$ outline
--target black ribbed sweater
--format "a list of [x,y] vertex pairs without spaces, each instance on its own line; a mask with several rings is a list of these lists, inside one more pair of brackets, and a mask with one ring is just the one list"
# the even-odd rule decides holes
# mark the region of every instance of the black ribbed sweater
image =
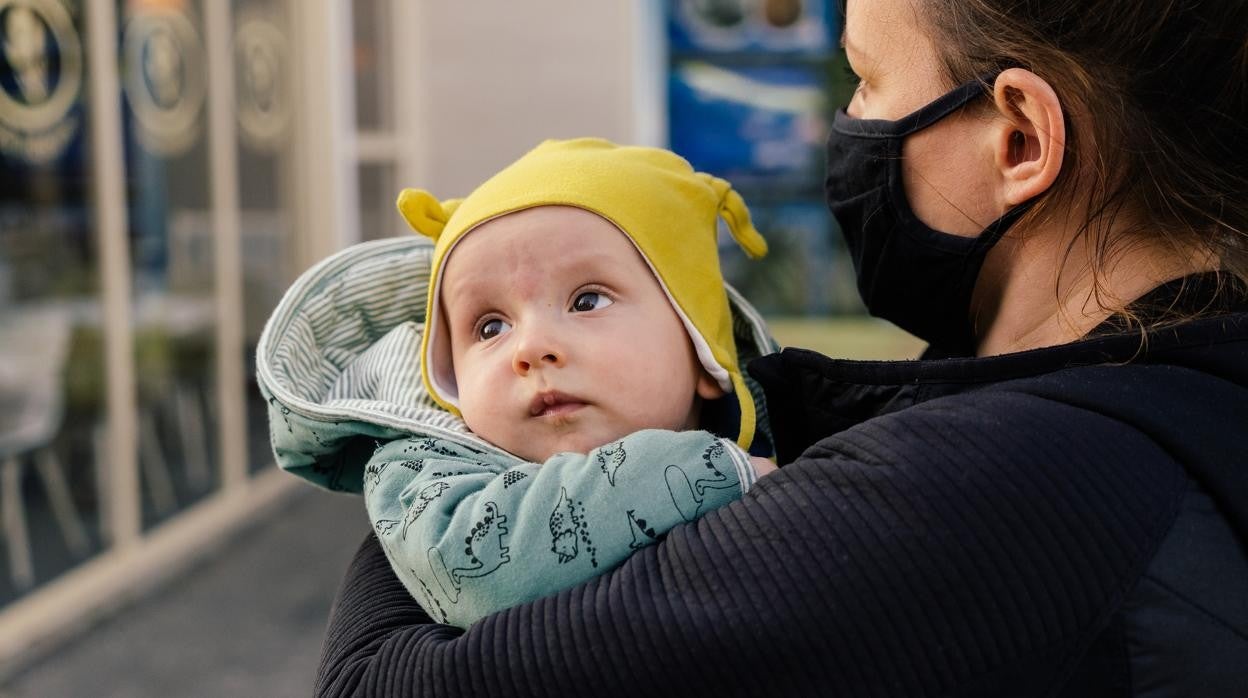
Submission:
[[994,358],[882,363],[832,361],[808,352],[788,350],[750,366],[767,391],[782,467],[735,503],[671,532],[663,543],[641,550],[617,569],[578,587],[489,617],[465,632],[431,623],[398,582],[374,539],[366,539],[346,576],[329,625],[317,682],[317,695],[558,696],[742,695],[955,696],[1137,695],[1234,695],[1248,677],[1248,373],[1248,312],[1193,322],[1154,334],[1144,349],[1132,334],[1103,336],[1059,347]]

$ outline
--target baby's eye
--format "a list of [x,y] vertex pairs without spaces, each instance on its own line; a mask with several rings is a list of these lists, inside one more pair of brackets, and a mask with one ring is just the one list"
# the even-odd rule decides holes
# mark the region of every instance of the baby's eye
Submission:
[[578,295],[574,300],[572,309],[577,312],[586,312],[606,307],[614,303],[609,297],[604,294],[596,292],[585,292]]
[[507,331],[511,326],[503,320],[495,318],[488,320],[481,324],[477,332],[478,340],[485,341],[498,336]]

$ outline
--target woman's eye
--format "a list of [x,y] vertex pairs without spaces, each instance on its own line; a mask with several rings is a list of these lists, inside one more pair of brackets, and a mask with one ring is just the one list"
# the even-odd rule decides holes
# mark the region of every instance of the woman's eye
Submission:
[[606,307],[614,303],[607,295],[596,292],[586,292],[580,294],[575,298],[572,306],[574,311],[579,312],[586,312]]
[[479,341],[485,341],[500,335],[512,327],[508,323],[500,319],[495,318],[488,320],[481,325],[477,332]]

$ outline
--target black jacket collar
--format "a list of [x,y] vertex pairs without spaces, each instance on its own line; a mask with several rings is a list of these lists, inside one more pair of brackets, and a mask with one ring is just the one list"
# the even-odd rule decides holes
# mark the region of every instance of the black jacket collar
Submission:
[[[1182,296],[1202,286],[1167,285],[1148,295],[1132,308],[1150,308],[1202,310],[1211,315],[1150,330],[1146,335],[1117,320],[1108,321],[1080,341],[1002,356],[883,362],[836,360],[805,350],[791,349],[755,360],[748,369],[764,390],[779,464],[792,463],[813,444],[867,420],[937,398],[986,389],[1005,389],[1033,394],[1120,419],[1163,446],[1216,501],[1243,540],[1248,542],[1248,470],[1245,466],[1245,427],[1248,423],[1248,310],[1242,302],[1213,306],[1197,295]],[[1091,367],[1085,371],[1065,371],[1077,367]]]
[[1148,324],[1165,317],[1201,314],[1198,319],[1170,323],[1142,334],[1138,325],[1119,316],[1111,317],[1080,340],[1067,344],[990,357],[932,358],[931,353],[912,361],[868,361],[832,359],[809,350],[791,349],[755,360],[749,366],[749,372],[763,385],[779,377],[776,370],[786,365],[816,371],[827,379],[841,383],[869,386],[902,386],[941,383],[971,383],[998,382],[1083,365],[1167,361],[1205,346],[1230,342],[1248,342],[1248,300],[1239,285],[1230,281],[1230,289],[1219,285],[1215,274],[1189,276],[1162,285],[1129,306],[1137,318]]
[[1248,388],[1248,306],[1239,294],[1234,302],[1217,301],[1222,305],[1209,306],[1210,276],[1180,279],[1157,288],[1131,306],[1138,318],[1156,320],[1155,309],[1165,309],[1169,317],[1174,309],[1204,310],[1209,316],[1163,326],[1145,334],[1118,320],[1108,320],[1083,339],[1067,344],[990,357],[927,358],[905,361],[865,361],[832,359],[812,351],[792,348],[752,361],[747,368],[764,390],[779,463],[791,462],[815,441],[868,419],[930,400],[1008,381],[1048,375],[1069,368],[1100,365],[1170,365],[1194,369]]

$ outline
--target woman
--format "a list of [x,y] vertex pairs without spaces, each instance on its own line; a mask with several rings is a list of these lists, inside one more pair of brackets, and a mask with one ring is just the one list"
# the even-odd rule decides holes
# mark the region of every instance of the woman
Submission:
[[766,390],[783,467],[738,502],[686,527],[594,582],[488,618],[464,634],[430,623],[394,578],[374,540],[365,541],[348,574],[329,628],[317,689],[325,695],[762,695],[1241,696],[1248,669],[1248,279],[1248,3],[1238,0],[1140,3],[1136,0],[849,0],[844,42],[861,85],[829,136],[828,203],[849,240],[866,306],[932,343],[925,360],[897,363],[841,362],[793,349],[750,366]]

